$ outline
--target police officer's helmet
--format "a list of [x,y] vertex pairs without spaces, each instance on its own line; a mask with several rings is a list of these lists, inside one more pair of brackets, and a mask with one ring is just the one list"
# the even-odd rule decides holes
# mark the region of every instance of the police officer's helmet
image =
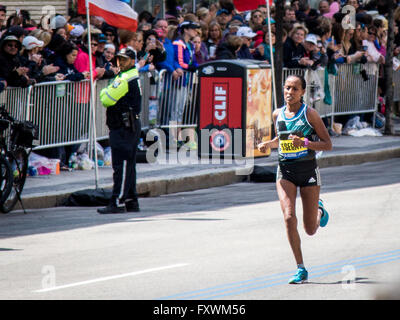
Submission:
[[132,49],[128,48],[122,48],[116,55],[116,57],[123,57],[127,58],[134,59],[136,58],[136,54]]

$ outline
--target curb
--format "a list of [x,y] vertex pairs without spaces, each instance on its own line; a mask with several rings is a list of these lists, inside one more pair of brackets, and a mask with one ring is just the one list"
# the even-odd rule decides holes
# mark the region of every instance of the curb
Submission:
[[[140,197],[154,197],[162,195],[196,190],[227,185],[245,181],[249,181],[249,168],[227,168],[219,170],[205,170],[196,174],[190,173],[184,176],[159,179],[155,178],[139,179],[137,186],[137,190]],[[395,148],[387,148],[374,151],[335,155],[327,155],[317,160],[320,168],[349,165],[356,165],[368,162],[373,162],[387,160],[393,158],[400,158],[400,147]],[[41,209],[62,206],[64,201],[74,192],[89,188],[81,188],[64,193],[37,195],[23,198],[23,202],[25,209]],[[260,166],[276,166],[278,162],[272,162]],[[112,185],[101,185],[100,188],[112,188]],[[18,202],[14,210],[20,210],[21,206]]]

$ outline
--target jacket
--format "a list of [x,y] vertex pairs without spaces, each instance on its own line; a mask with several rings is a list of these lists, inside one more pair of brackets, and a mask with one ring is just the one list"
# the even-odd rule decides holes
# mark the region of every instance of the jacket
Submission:
[[73,64],[68,64],[66,60],[62,57],[58,55],[55,59],[54,66],[58,66],[60,68],[58,72],[66,76],[65,80],[74,81],[79,81],[84,79],[84,75],[80,72],[78,72]]
[[185,70],[194,71],[197,69],[198,65],[196,58],[194,54],[194,49],[193,47],[192,49],[190,44],[186,43],[182,39],[178,39],[173,42],[175,58],[178,62],[181,68]]
[[234,48],[230,47],[227,43],[223,43],[219,45],[216,50],[216,60],[225,59],[237,59],[237,57]]
[[283,59],[284,67],[289,68],[305,68],[305,66],[299,64],[299,60],[305,56],[306,52],[306,51],[302,44],[295,45],[294,41],[289,37],[288,37],[283,46]]
[[124,126],[122,114],[130,111],[137,115],[139,115],[141,111],[141,98],[142,94],[138,70],[134,67],[126,71],[119,73],[111,84],[100,92],[100,99],[103,105],[107,109],[106,113],[107,117],[106,124],[111,129],[118,129]]

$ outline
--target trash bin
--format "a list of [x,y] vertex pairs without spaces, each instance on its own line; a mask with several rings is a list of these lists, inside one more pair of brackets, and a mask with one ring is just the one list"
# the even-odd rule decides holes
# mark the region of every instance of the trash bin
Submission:
[[271,153],[260,153],[256,146],[261,142],[271,139],[272,109],[272,86],[270,65],[256,60],[219,60],[203,64],[198,68],[199,84],[199,121],[198,126],[199,156],[203,157],[219,155],[226,157],[254,157],[267,156]]

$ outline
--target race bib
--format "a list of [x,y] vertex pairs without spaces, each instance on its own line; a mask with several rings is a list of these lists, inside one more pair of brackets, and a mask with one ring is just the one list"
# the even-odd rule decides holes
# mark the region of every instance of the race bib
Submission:
[[[282,156],[286,159],[297,159],[306,156],[308,153],[308,148],[306,147],[295,147],[292,140],[279,140],[279,151]],[[304,140],[304,137],[300,139]]]

